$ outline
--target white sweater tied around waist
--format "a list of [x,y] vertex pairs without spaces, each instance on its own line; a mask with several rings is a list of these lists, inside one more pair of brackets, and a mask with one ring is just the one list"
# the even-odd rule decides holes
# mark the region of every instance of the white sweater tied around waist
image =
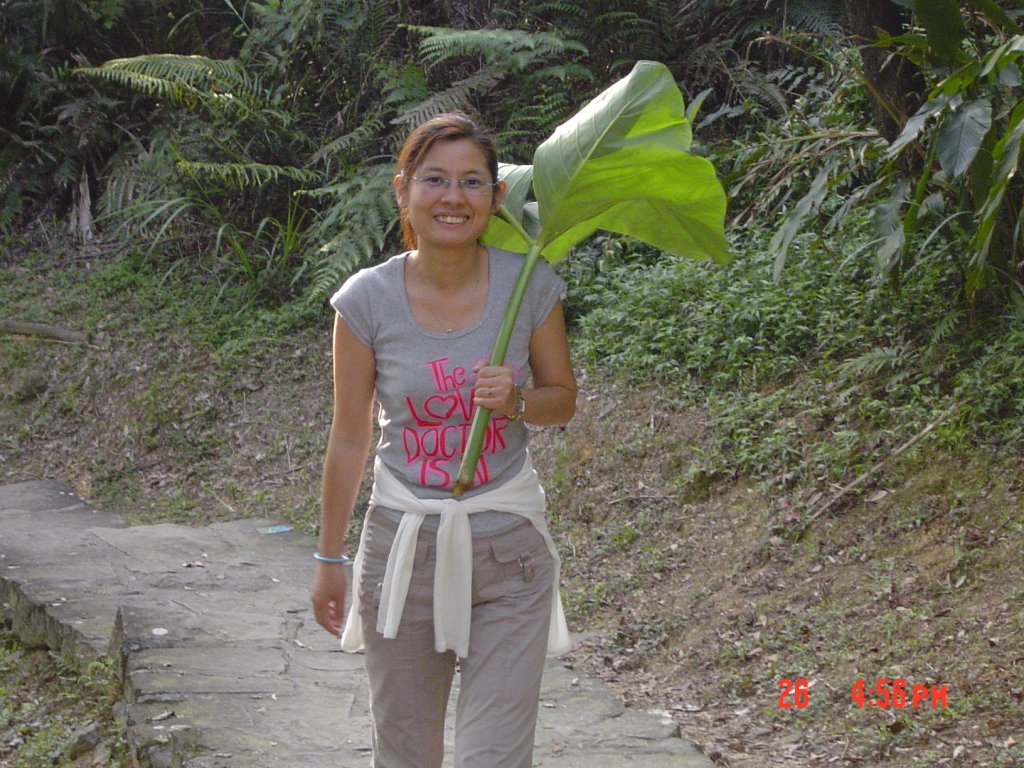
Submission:
[[[369,507],[382,506],[404,512],[387,560],[376,629],[387,639],[396,638],[409,588],[420,526],[427,515],[442,515],[436,541],[436,562],[433,592],[435,648],[438,652],[453,650],[460,658],[468,655],[472,604],[472,536],[468,515],[485,510],[515,513],[529,520],[545,540],[555,568],[547,653],[553,657],[568,652],[572,646],[560,595],[560,559],[547,526],[545,494],[528,453],[523,468],[515,477],[498,488],[464,499],[419,499],[396,479],[377,457],[374,464],[374,482]],[[341,640],[341,649],[347,652],[357,652],[363,649],[363,632],[359,615],[363,552],[367,527],[364,523],[359,549],[354,560],[352,599]]]

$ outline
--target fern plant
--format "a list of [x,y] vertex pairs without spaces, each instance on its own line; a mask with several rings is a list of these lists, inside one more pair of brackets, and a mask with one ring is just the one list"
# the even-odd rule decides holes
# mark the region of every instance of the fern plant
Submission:
[[405,110],[394,121],[404,127],[414,125],[438,113],[457,109],[484,114],[503,139],[503,154],[514,160],[528,159],[533,146],[570,110],[572,88],[581,86],[592,87],[593,76],[581,62],[588,52],[585,46],[560,34],[514,29],[457,30],[423,26],[407,28],[419,41],[419,52],[429,80],[444,83],[427,98]]
[[308,301],[320,301],[334,290],[343,278],[359,267],[377,260],[384,251],[386,243],[397,224],[397,210],[394,203],[392,181],[392,167],[389,162],[369,167],[363,166],[351,180],[304,192],[311,198],[328,203],[318,214],[314,231],[331,235],[316,250],[315,255],[306,259],[310,274],[305,293]]
[[116,60],[94,67],[82,67],[76,73],[78,77],[136,91],[161,103],[159,115],[177,114],[174,131],[158,131],[148,146],[135,140],[110,169],[104,203],[106,215],[128,227],[153,233],[152,247],[175,230],[175,223],[201,224],[196,233],[201,238],[205,229],[215,250],[229,253],[237,269],[260,293],[277,295],[288,280],[273,273],[296,267],[286,261],[296,258],[296,250],[289,245],[285,262],[280,260],[279,233],[292,230],[282,222],[304,221],[291,196],[295,184],[310,185],[319,182],[319,172],[286,161],[300,159],[294,149],[309,144],[283,105],[278,91],[264,87],[259,78],[236,61],[167,54],[155,54]]

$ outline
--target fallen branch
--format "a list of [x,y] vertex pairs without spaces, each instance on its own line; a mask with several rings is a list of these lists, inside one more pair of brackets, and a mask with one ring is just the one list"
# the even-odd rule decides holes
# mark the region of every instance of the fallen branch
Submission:
[[848,493],[865,482],[892,460],[911,448],[953,414],[958,407],[958,403],[953,403],[944,413],[913,437],[877,463],[853,481],[842,488],[837,492],[823,505],[810,515],[800,529],[805,529],[818,518],[832,507]]
[[70,343],[84,343],[88,341],[87,335],[80,332],[52,325],[14,320],[0,319],[0,331],[17,334],[43,337]]

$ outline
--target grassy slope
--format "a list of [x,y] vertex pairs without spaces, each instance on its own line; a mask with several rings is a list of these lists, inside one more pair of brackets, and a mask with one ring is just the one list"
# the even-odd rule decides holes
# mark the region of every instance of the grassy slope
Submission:
[[6,625],[0,622],[0,766],[7,768],[39,768],[43,766],[67,767],[128,768],[129,760],[125,745],[120,741],[113,707],[118,691],[115,673],[103,662],[94,662],[84,670],[77,669],[74,659],[61,659],[44,650],[21,647]]
[[[860,474],[863,466],[833,466],[827,479],[802,478],[782,491],[726,473],[706,455],[720,424],[702,407],[681,404],[677,393],[666,387],[626,388],[595,372],[583,374],[579,416],[569,429],[537,432],[535,445],[564,557],[565,594],[572,624],[587,638],[571,662],[604,677],[634,705],[666,709],[678,719],[685,734],[726,765],[760,768],[775,765],[1019,765],[1024,753],[1021,476],[1021,458],[926,440],[880,472],[864,490],[817,520],[802,539],[793,540],[791,523],[838,483]],[[250,515],[277,517],[311,530],[315,523],[320,454],[328,425],[330,396],[327,319],[313,331],[288,331],[254,309],[224,317],[223,306],[239,306],[230,280],[213,272],[169,276],[140,262],[109,265],[99,254],[77,254],[73,260],[11,249],[0,277],[0,316],[60,324],[92,333],[90,346],[0,337],[0,483],[50,476],[68,481],[87,499],[141,523],[164,520],[194,523]],[[860,709],[849,698],[853,681],[898,676],[912,683],[949,686],[946,708]],[[780,709],[778,680],[784,677],[810,680],[808,707]]]

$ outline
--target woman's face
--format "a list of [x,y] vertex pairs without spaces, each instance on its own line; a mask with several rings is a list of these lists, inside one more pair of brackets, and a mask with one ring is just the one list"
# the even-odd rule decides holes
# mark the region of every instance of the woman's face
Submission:
[[[399,205],[407,211],[408,222],[416,234],[419,249],[460,249],[475,245],[486,227],[490,216],[497,208],[504,191],[504,183],[491,188],[492,179],[484,152],[469,138],[447,141],[439,141],[427,152],[419,166],[406,178],[395,176],[396,194]],[[459,186],[458,181],[474,180],[483,185],[474,191],[465,185]],[[439,181],[450,180],[448,186],[439,186]]]

